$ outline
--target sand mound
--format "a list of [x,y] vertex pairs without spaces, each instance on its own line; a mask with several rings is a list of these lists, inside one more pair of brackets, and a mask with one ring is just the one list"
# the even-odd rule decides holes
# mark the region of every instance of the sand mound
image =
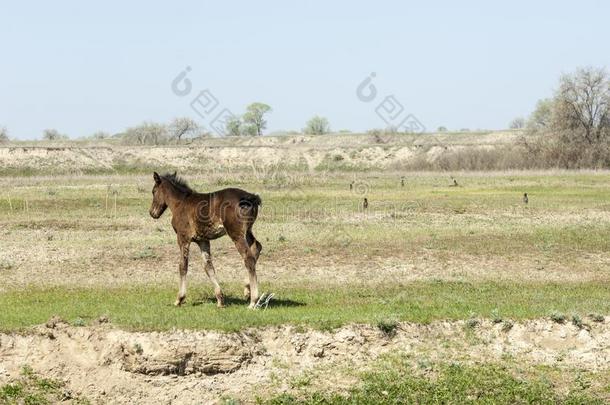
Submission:
[[332,331],[301,330],[292,326],[271,327],[235,333],[200,331],[130,332],[117,329],[106,323],[90,327],[74,327],[54,318],[45,325],[36,327],[25,334],[0,334],[0,384],[16,378],[21,367],[27,364],[41,375],[65,381],[69,389],[96,402],[131,403],[210,403],[225,397],[239,398],[247,402],[254,401],[254,396],[288,389],[290,380],[304,373],[333,368],[332,381],[323,379],[315,384],[349,385],[354,382],[354,375],[340,370],[363,370],[382,354],[406,352],[416,359],[435,361],[499,361],[508,355],[526,363],[585,368],[589,370],[606,370],[610,368],[610,325],[607,321],[580,328],[570,324],[559,324],[546,320],[535,320],[515,324],[510,330],[504,325],[483,321],[477,324],[463,322],[437,322],[427,325],[404,323],[398,325],[392,337],[371,325],[351,325]]

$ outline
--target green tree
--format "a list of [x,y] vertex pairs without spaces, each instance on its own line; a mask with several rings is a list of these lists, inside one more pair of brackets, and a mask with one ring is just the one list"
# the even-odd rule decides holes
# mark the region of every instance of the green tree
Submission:
[[306,124],[305,129],[304,127],[303,132],[307,134],[320,135],[326,134],[330,132],[330,125],[328,121],[325,117],[321,117],[316,115],[309,120]]
[[539,100],[534,111],[530,116],[527,123],[527,128],[531,130],[541,130],[550,128],[553,106],[553,99],[545,99]]
[[258,102],[254,102],[248,106],[246,112],[243,116],[243,120],[246,125],[251,127],[246,130],[255,135],[262,136],[262,130],[266,129],[267,122],[264,117],[264,115],[272,111],[271,107],[266,104]]
[[238,136],[242,135],[242,124],[241,119],[237,116],[233,116],[228,119],[227,120],[225,126],[225,132],[227,136]]

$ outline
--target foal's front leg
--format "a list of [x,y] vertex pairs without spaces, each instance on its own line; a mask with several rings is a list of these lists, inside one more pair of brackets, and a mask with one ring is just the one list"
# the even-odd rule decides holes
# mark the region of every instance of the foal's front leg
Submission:
[[201,250],[204,262],[204,268],[214,287],[214,290],[217,301],[217,305],[219,308],[224,307],[224,299],[222,291],[220,286],[216,277],[216,273],[212,262],[211,253],[211,247],[209,241],[202,241],[198,243]]
[[185,301],[187,288],[186,283],[186,277],[188,269],[188,265],[189,253],[190,242],[184,241],[179,236],[178,241],[180,252],[180,260],[179,264],[180,284],[179,289],[178,296],[174,304],[175,306],[179,306]]

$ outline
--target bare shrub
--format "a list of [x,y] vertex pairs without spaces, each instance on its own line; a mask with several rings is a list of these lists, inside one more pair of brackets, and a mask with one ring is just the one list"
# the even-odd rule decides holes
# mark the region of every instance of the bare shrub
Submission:
[[8,131],[6,127],[0,127],[0,143],[8,142],[9,140]]
[[157,145],[167,143],[168,139],[169,139],[167,126],[162,124],[149,122],[145,122],[137,126],[128,128],[123,135],[124,142],[129,143],[133,143],[141,145]]
[[521,129],[525,127],[526,123],[525,119],[522,117],[518,117],[514,119],[509,123],[509,128],[512,129]]
[[110,138],[110,134],[104,131],[96,131],[91,137],[96,140],[101,140]]
[[393,169],[401,170],[424,171],[459,171],[463,170],[482,171],[492,171],[536,168],[535,164],[529,157],[526,149],[520,145],[505,145],[492,148],[481,148],[465,147],[447,151],[433,158],[423,152],[407,161],[394,165]]
[[606,141],[599,142],[594,145],[586,145],[581,142],[575,142],[572,140],[565,140],[570,136],[564,133],[552,136],[540,137],[529,145],[529,155],[533,161],[538,162],[539,168],[555,168],[576,169],[591,168],[598,169],[610,167],[610,142]]
[[179,143],[183,137],[192,136],[198,132],[199,126],[193,119],[186,117],[180,117],[174,119],[169,126],[170,137],[178,143]]

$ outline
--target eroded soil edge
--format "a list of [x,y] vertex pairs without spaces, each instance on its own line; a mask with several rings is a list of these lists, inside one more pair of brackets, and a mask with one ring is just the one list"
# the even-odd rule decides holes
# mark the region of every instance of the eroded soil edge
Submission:
[[500,361],[511,358],[528,363],[601,371],[610,369],[610,322],[591,322],[581,327],[569,323],[560,324],[547,320],[534,320],[514,324],[470,321],[438,322],[427,325],[401,323],[388,332],[370,325],[349,325],[333,331],[304,330],[293,326],[285,326],[248,330],[238,333],[225,333],[205,331],[134,332],[120,330],[107,323],[89,327],[73,327],[59,320],[53,320],[44,325],[33,328],[26,334],[0,334],[0,384],[17,378],[22,367],[28,365],[43,376],[65,381],[68,388],[89,398],[93,402],[136,403],[207,403],[230,397],[249,402],[260,396],[290,389],[291,381],[306,372],[314,376],[315,384],[334,388],[348,386],[356,381],[357,373],[372,365],[373,361],[383,354],[403,353],[429,361]]

